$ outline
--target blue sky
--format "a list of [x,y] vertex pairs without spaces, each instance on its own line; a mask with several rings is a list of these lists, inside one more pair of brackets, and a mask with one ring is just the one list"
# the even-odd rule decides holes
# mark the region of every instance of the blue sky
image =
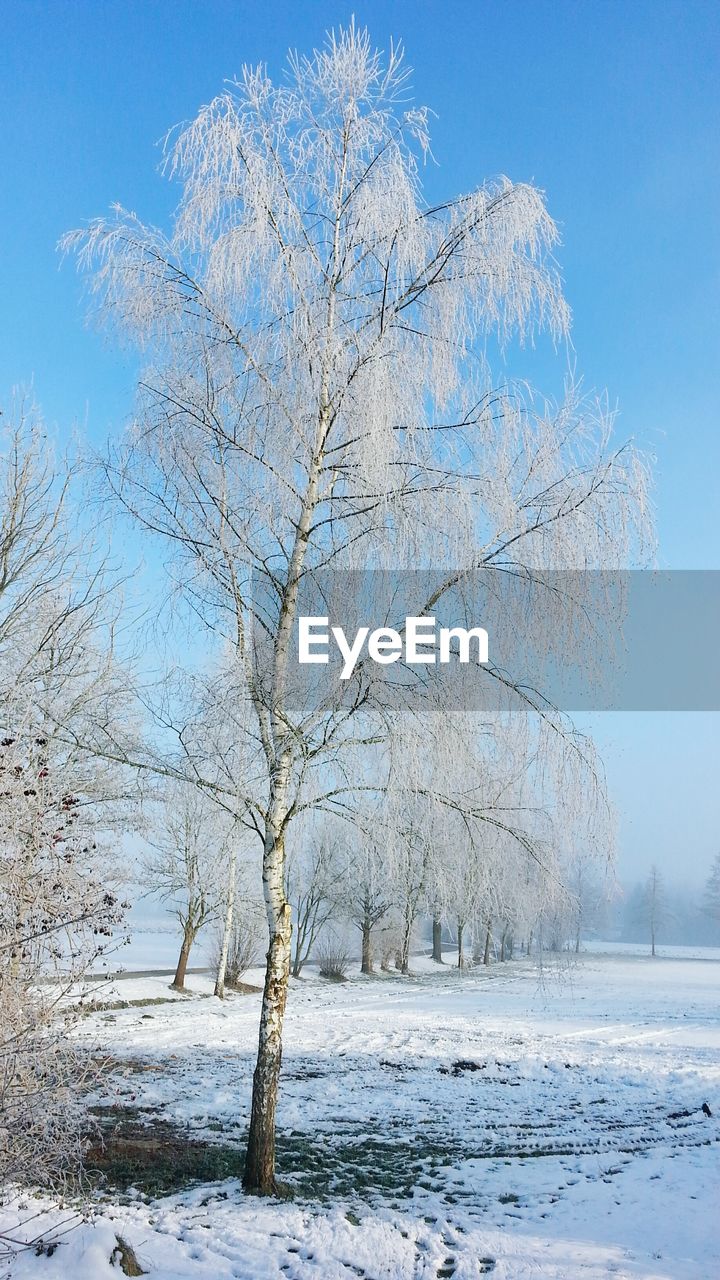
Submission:
[[[427,184],[430,196],[455,194],[498,172],[542,186],[564,237],[559,257],[574,315],[574,357],[588,387],[605,388],[620,410],[618,434],[633,436],[657,456],[656,491],[660,564],[675,568],[720,568],[720,526],[717,519],[720,466],[719,229],[720,5],[699,0],[485,0],[403,0],[354,4],[220,0],[6,0],[0,19],[3,52],[0,82],[0,251],[2,266],[0,400],[14,383],[34,378],[36,395],[61,434],[79,422],[96,441],[121,426],[131,402],[132,362],[84,328],[78,280],[71,265],[58,268],[57,237],[118,200],[150,221],[165,221],[175,193],[158,174],[158,141],[172,124],[189,117],[247,62],[265,61],[278,73],[289,45],[307,49],[353,12],[381,47],[402,36],[414,72],[415,97],[437,112]],[[705,762],[717,759],[718,717],[658,717],[604,718],[599,734],[612,740],[607,762],[623,816],[626,866],[642,870],[654,854],[671,866],[682,794],[692,798],[683,829],[703,870],[720,840],[720,823]],[[564,353],[552,364],[544,351],[532,360],[532,374],[553,390],[563,373]],[[650,810],[655,816],[639,846],[637,834]]]

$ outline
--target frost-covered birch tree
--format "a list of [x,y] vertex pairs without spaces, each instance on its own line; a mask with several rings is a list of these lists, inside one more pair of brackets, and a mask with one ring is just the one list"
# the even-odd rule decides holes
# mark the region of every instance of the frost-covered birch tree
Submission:
[[[64,240],[89,274],[99,317],[146,352],[135,425],[107,461],[107,476],[122,505],[173,549],[187,599],[215,636],[223,632],[236,657],[236,698],[251,707],[262,770],[253,791],[236,782],[263,844],[263,883],[270,935],[245,1175],[246,1188],[268,1194],[275,1188],[275,1120],[291,942],[291,915],[285,892],[285,851],[289,823],[309,805],[350,812],[354,788],[351,765],[340,760],[345,743],[377,743],[387,731],[359,680],[355,698],[302,713],[290,697],[292,643],[303,582],[318,569],[381,566],[580,568],[625,561],[643,508],[644,472],[632,448],[612,449],[608,417],[573,392],[555,409],[490,376],[487,355],[492,343],[567,332],[568,314],[552,255],[558,236],[539,190],[500,177],[464,195],[429,201],[422,192],[421,165],[429,150],[428,112],[412,104],[401,50],[394,46],[385,58],[353,24],[308,56],[292,55],[285,80],[274,84],[264,67],[246,68],[237,81],[167,140],[167,171],[180,185],[180,202],[168,234],[120,208]],[[254,660],[253,635],[265,645],[262,679]]]

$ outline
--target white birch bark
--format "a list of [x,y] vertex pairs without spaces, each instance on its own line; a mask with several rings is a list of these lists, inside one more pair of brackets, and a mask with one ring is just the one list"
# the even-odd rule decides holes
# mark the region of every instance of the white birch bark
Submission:
[[233,925],[236,890],[237,868],[237,842],[233,841],[231,848],[228,872],[227,895],[226,909],[223,926],[223,932],[214,991],[215,996],[221,999],[224,998],[226,968],[229,948]]

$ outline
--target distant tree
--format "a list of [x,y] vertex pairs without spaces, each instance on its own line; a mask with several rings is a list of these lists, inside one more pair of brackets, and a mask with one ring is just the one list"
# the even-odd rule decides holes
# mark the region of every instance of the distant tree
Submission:
[[571,895],[571,911],[575,954],[579,953],[583,931],[597,927],[601,918],[603,905],[606,899],[606,893],[603,875],[594,858],[585,851],[577,854],[571,859],[567,879],[567,886]]
[[178,961],[172,986],[183,991],[190,952],[200,931],[219,917],[226,889],[226,853],[228,838],[227,825],[203,795],[192,785],[183,786],[179,784],[168,791],[157,836],[150,845],[145,865],[148,886],[157,892],[181,924],[182,938]]
[[653,864],[644,886],[642,901],[642,908],[645,924],[649,932],[651,944],[651,955],[655,956],[658,931],[668,919],[668,911],[667,900],[663,878],[656,865]]
[[720,923],[720,851],[715,857],[710,874],[705,886],[702,902],[702,910],[715,921]]
[[286,864],[286,887],[287,899],[293,906],[295,918],[294,945],[292,960],[292,976],[298,978],[310,957],[314,945],[320,933],[336,911],[341,892],[345,859],[344,843],[340,843],[336,832],[316,828],[312,834],[310,847],[291,845]]
[[393,905],[386,874],[383,842],[374,837],[370,829],[373,824],[372,815],[359,815],[363,820],[359,821],[355,837],[349,850],[349,861],[343,888],[343,913],[361,933],[361,973],[369,975],[374,972],[373,951],[373,933],[385,918]]

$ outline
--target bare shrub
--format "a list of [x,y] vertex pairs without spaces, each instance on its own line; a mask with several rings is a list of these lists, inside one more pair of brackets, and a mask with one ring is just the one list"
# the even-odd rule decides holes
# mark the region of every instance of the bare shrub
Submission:
[[[231,929],[225,971],[224,986],[232,990],[239,987],[246,972],[257,963],[261,952],[261,920],[257,911],[248,909],[236,916]],[[216,976],[220,967],[222,947],[222,932],[218,931],[214,939],[211,954],[211,967]]]
[[380,967],[383,972],[388,972],[394,967],[396,958],[400,953],[402,938],[402,931],[400,923],[393,919],[378,930],[376,930],[376,943],[380,959]]
[[117,798],[124,790],[113,767],[95,758],[91,747],[100,725],[109,738],[127,728],[127,694],[113,659],[111,638],[115,606],[92,544],[73,538],[68,508],[72,468],[55,464],[36,408],[20,397],[7,424],[0,427],[0,895],[0,1182],[60,1186],[78,1176],[87,1124],[81,1095],[90,1064],[69,1036],[85,975],[104,963],[116,944],[125,906],[120,899],[116,834],[126,807]]
[[350,964],[350,957],[345,947],[336,939],[328,939],[317,952],[320,976],[332,981],[343,982],[347,980],[347,975]]

